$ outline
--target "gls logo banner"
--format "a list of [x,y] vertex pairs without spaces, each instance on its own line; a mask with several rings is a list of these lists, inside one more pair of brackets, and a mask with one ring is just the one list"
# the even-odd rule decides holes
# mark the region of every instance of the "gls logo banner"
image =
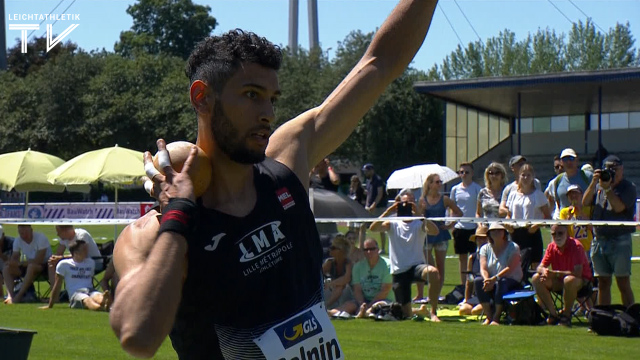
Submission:
[[313,336],[322,332],[322,328],[319,322],[316,318],[311,310],[305,312],[274,328],[274,330],[280,339],[284,348],[287,349]]

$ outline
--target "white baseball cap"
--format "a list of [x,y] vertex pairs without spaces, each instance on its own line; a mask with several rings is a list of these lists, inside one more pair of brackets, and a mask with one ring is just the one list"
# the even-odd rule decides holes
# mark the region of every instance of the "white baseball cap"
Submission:
[[561,153],[560,157],[561,159],[565,157],[572,157],[577,158],[577,155],[575,151],[571,148],[565,148]]

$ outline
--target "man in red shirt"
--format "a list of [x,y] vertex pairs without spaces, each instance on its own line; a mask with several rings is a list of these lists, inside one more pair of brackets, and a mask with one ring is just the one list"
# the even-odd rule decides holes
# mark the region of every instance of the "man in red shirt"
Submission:
[[[553,324],[561,323],[561,325],[570,326],[571,313],[578,291],[589,284],[592,278],[591,269],[583,248],[579,241],[569,236],[567,226],[555,224],[551,228],[551,235],[553,240],[546,249],[544,257],[532,279],[532,283],[539,298],[548,310],[550,315],[546,323]],[[561,317],[556,311],[549,291],[563,291],[564,307]]]

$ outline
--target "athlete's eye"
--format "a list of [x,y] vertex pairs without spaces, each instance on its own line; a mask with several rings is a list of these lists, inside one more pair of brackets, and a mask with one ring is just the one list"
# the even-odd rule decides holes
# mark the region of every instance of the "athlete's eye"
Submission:
[[245,93],[245,94],[248,98],[252,99],[256,99],[258,96],[257,92],[252,90],[250,90]]

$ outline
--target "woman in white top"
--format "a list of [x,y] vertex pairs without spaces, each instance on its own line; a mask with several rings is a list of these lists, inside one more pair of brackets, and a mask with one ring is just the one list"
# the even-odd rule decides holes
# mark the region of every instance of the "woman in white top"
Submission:
[[[507,219],[539,220],[551,218],[548,202],[543,192],[536,188],[534,182],[534,172],[533,167],[529,164],[524,164],[520,172],[517,191],[510,192],[506,204],[508,211]],[[521,249],[530,248],[531,260],[531,267],[535,270],[542,259],[543,251],[543,244],[541,232],[538,225],[525,225],[527,226],[514,227],[511,237],[514,242],[519,245]]]
[[[498,325],[503,308],[503,296],[513,290],[520,288],[523,275],[519,247],[513,242],[508,240],[507,232],[504,226],[498,223],[492,223],[487,233],[489,242],[482,246],[479,252],[481,277],[477,277],[474,281],[475,291],[487,317],[482,325]],[[495,311],[491,308],[490,301],[494,299]]]

